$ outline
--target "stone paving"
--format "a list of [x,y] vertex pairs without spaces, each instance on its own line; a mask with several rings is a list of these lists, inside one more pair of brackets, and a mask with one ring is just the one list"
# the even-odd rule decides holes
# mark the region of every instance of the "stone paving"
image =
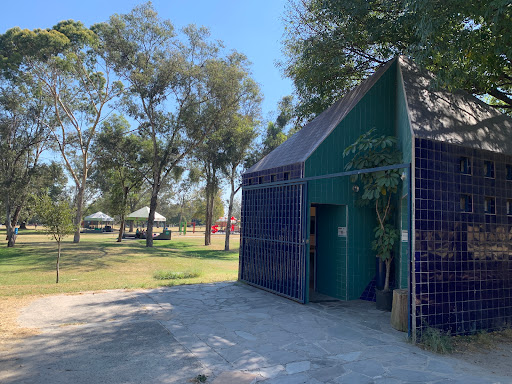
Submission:
[[24,326],[41,328],[42,334],[23,341],[15,351],[0,356],[0,383],[188,383],[199,375],[207,375],[207,383],[224,384],[265,383],[269,384],[302,383],[437,383],[512,383],[509,377],[498,377],[477,367],[451,357],[435,355],[408,343],[405,334],[394,330],[389,325],[389,313],[377,311],[372,303],[360,301],[346,302],[339,301],[301,305],[258,289],[238,283],[219,283],[134,291],[108,291],[92,294],[52,296],[35,301],[21,313],[20,324]]

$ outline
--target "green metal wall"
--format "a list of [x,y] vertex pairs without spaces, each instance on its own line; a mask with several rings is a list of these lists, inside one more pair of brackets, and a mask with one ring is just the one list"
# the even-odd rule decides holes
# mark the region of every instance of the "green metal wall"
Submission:
[[[399,204],[400,219],[399,222],[401,230],[400,238],[400,242],[394,253],[398,255],[395,260],[396,282],[396,287],[404,289],[408,287],[409,242],[402,238],[402,234],[406,235],[409,228],[409,216],[407,200],[408,188],[408,181],[403,183],[401,192],[402,200]],[[400,67],[396,66],[397,76],[396,107],[396,118],[395,122],[396,126],[396,133],[403,156],[403,163],[410,163],[412,160],[412,131],[410,125],[407,109],[406,97],[404,91],[404,87],[401,74]]]
[[[372,128],[376,128],[378,134],[394,135],[396,131],[396,98],[397,66],[396,62],[382,76],[338,126],[305,162],[305,177],[342,172],[348,159],[344,159],[342,154],[344,149],[351,144],[363,133]],[[355,205],[357,197],[352,190],[352,184],[347,176],[342,178],[326,179],[308,182],[308,203],[346,205],[348,214],[347,259],[346,290],[345,297],[349,300],[359,298],[365,287],[375,275],[375,253],[371,249],[371,242],[374,238],[373,229],[377,225],[373,209],[368,207],[362,208]],[[325,225],[319,215],[318,220],[319,227],[330,224],[327,219]],[[321,280],[323,276],[317,275],[317,281]],[[330,279],[327,274],[325,278]]]
[[317,292],[344,300],[347,300],[347,265],[346,261],[347,245],[347,238],[338,236],[338,227],[346,227],[347,223],[346,218],[346,206],[328,205],[318,205],[316,215],[318,221],[317,230],[316,274],[322,278],[317,279]]
[[396,284],[397,288],[404,289],[408,287],[408,260],[409,244],[408,240],[404,236],[409,229],[409,216],[408,207],[407,196],[401,199],[400,210],[400,227],[401,229],[399,247],[399,257],[395,260],[396,280]]

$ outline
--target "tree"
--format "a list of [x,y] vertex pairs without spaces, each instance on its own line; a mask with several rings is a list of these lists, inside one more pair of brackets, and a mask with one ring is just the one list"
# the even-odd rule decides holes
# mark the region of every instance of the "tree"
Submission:
[[122,92],[122,84],[111,77],[110,63],[101,57],[97,36],[80,22],[69,20],[59,23],[50,29],[22,30],[18,27],[10,29],[0,37],[0,68],[5,76],[29,78],[41,86],[41,92],[50,100],[55,121],[46,126],[50,130],[64,161],[66,167],[76,187],[76,209],[74,242],[80,242],[80,226],[87,178],[94,161],[90,156],[90,150],[98,127],[110,102]]
[[146,174],[150,171],[148,153],[143,149],[148,143],[139,136],[129,132],[130,125],[123,116],[114,115],[103,123],[95,145],[93,151],[97,160],[96,171],[93,176],[103,193],[108,199],[108,205],[112,214],[120,216],[120,229],[117,241],[121,242],[123,237],[125,222],[125,215],[127,215],[129,194],[140,190],[145,180]]
[[[195,212],[193,213],[193,217],[198,220],[202,223],[206,223],[206,206],[207,202],[206,199],[206,195],[203,188],[203,190],[198,192],[194,199],[193,205],[195,208]],[[212,217],[217,218],[223,217],[225,212],[222,197],[222,190],[219,189],[213,199]],[[206,226],[205,231],[207,232],[211,232],[211,227]],[[212,223],[214,222],[212,219]]]
[[263,145],[262,152],[259,157],[262,158],[275,149],[287,139],[287,135],[284,131],[289,122],[293,117],[294,110],[293,103],[293,96],[285,96],[279,101],[278,106],[279,114],[274,122],[268,122],[265,137],[263,140]]
[[150,184],[152,190],[148,222],[146,246],[153,246],[152,230],[161,186],[173,169],[195,148],[203,142],[206,136],[214,132],[224,113],[238,105],[241,91],[251,84],[245,83],[245,73],[235,60],[218,58],[220,45],[207,42],[208,29],[191,26],[184,28],[181,35],[177,35],[171,22],[159,19],[150,2],[137,7],[129,14],[112,16],[108,23],[97,24],[94,29],[99,35],[107,57],[114,62],[117,75],[127,83],[128,91],[124,103],[127,111],[139,124],[139,133],[152,142]]
[[[393,258],[392,250],[399,237],[398,230],[390,222],[393,218],[394,210],[392,204],[402,178],[399,169],[389,170],[358,174],[351,177],[353,183],[359,180],[363,186],[363,192],[358,201],[363,205],[374,204],[378,224],[375,230],[375,239],[372,243],[372,249],[376,251],[378,256],[386,264],[386,277],[383,291],[389,291],[390,270]],[[353,155],[352,159],[346,164],[346,170],[361,169],[367,169],[399,164],[402,157],[401,152],[396,149],[397,139],[392,136],[375,136],[375,129],[371,129],[344,150],[343,157]]]
[[491,2],[474,2],[418,0],[405,1],[378,0],[290,0],[286,20],[287,37],[284,42],[284,50],[287,60],[281,64],[285,74],[293,79],[298,97],[297,117],[301,121],[308,121],[331,105],[374,71],[377,66],[400,54],[411,56],[417,64],[437,74],[437,82],[431,85],[450,90],[460,88],[476,95],[491,95],[490,104],[500,106],[508,111],[512,109],[512,87],[511,52],[512,36],[509,32],[511,20],[511,8],[508,0],[499,0]]
[[46,191],[52,200],[59,200],[67,197],[66,192],[67,177],[61,164],[53,161],[48,164],[39,164],[34,168],[32,177],[28,187],[27,198],[19,217],[22,225],[26,222],[37,222],[36,206],[37,202],[36,195],[42,191]]
[[61,243],[65,237],[72,234],[76,231],[76,226],[73,222],[74,213],[69,201],[63,200],[54,200],[47,194],[40,197],[39,198],[37,206],[37,213],[44,227],[44,231],[57,242],[57,249],[58,247],[56,266],[56,283],[59,283],[59,269],[61,253]]
[[254,140],[256,137],[256,123],[251,115],[241,116],[236,115],[233,119],[231,129],[226,129],[224,135],[225,151],[227,160],[223,166],[222,171],[227,178],[230,186],[230,196],[228,201],[227,222],[226,226],[225,249],[227,252],[230,247],[229,243],[231,230],[231,218],[233,214],[234,197],[241,187],[241,175],[244,168],[244,162],[248,155],[253,145]]
[[38,168],[39,157],[45,148],[47,132],[43,123],[47,116],[47,104],[37,88],[23,82],[17,82],[13,80],[3,80],[0,86],[0,188],[6,217],[7,235],[7,247],[13,247],[15,243],[14,229],[28,197],[33,178]]

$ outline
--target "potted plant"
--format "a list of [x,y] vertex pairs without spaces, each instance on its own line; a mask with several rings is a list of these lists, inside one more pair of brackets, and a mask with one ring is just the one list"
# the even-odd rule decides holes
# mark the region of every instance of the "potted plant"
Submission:
[[[397,192],[401,179],[399,168],[368,173],[363,173],[351,176],[352,182],[362,184],[362,193],[358,199],[359,205],[374,205],[377,219],[377,225],[374,230],[375,238],[372,243],[372,249],[376,251],[377,258],[385,264],[385,281],[382,289],[376,289],[377,309],[391,310],[392,300],[392,292],[390,288],[390,273],[393,260],[393,248],[399,237],[399,232],[392,223],[394,216],[394,196]],[[401,162],[402,154],[397,148],[397,139],[392,136],[375,136],[375,129],[372,129],[362,135],[352,144],[343,151],[344,157],[354,154],[352,158],[346,165],[345,170],[358,170],[375,168],[398,164]]]

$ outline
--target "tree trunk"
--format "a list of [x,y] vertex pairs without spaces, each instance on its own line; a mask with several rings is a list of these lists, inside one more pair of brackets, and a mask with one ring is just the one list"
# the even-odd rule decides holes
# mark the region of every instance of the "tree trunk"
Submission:
[[58,246],[58,253],[56,265],[56,283],[59,283],[59,266],[61,251],[61,242],[59,241],[57,242]]
[[7,247],[14,247],[15,243],[14,228],[13,230],[12,222],[10,204],[10,200],[7,196],[5,200],[6,216],[6,222],[7,238],[6,236],[7,243]]
[[205,241],[205,246],[211,245],[211,240],[212,222],[213,212],[214,206],[213,208],[214,196],[215,196],[213,182],[210,181],[209,184],[207,181],[206,196],[206,218]]
[[[11,226],[14,228],[19,220],[20,215],[21,213],[22,205],[17,205],[15,208],[14,214],[12,216],[11,222]],[[25,229],[27,228],[22,228]]]
[[124,212],[122,215],[121,213],[120,228],[118,237],[117,242],[122,242],[123,235],[124,235],[125,217]]
[[179,223],[178,227],[179,227],[181,233],[181,224],[183,219],[183,215],[184,201],[185,197],[183,195],[181,199],[180,210],[179,219]]
[[157,207],[157,202],[160,182],[155,182],[152,189],[152,194],[150,204],[150,210],[146,234],[146,247],[153,247],[153,229],[155,214]]
[[73,242],[75,243],[79,243],[80,241],[80,237],[81,225],[82,217],[83,199],[84,195],[85,181],[83,181],[81,186],[78,187],[77,199],[76,204],[76,211],[75,220],[76,230],[74,236]]
[[205,223],[205,246],[206,246],[210,245],[211,239],[211,223],[209,222],[210,212],[210,206],[209,189],[207,184],[206,191],[206,202]]
[[230,180],[231,188],[229,203],[228,208],[228,213],[226,226],[225,247],[225,251],[229,251],[230,249],[230,242],[231,222],[231,218],[232,214],[234,197],[235,193],[234,174],[233,170],[231,176]]
[[386,268],[386,276],[385,283],[383,291],[387,292],[388,290],[389,292],[390,275],[391,263],[392,259],[387,259],[385,260]]
[[121,220],[119,233],[118,237],[117,242],[122,242],[123,235],[124,233],[125,219],[125,215],[127,202],[127,198],[129,190],[128,187],[124,187],[123,194],[122,208],[121,215]]

